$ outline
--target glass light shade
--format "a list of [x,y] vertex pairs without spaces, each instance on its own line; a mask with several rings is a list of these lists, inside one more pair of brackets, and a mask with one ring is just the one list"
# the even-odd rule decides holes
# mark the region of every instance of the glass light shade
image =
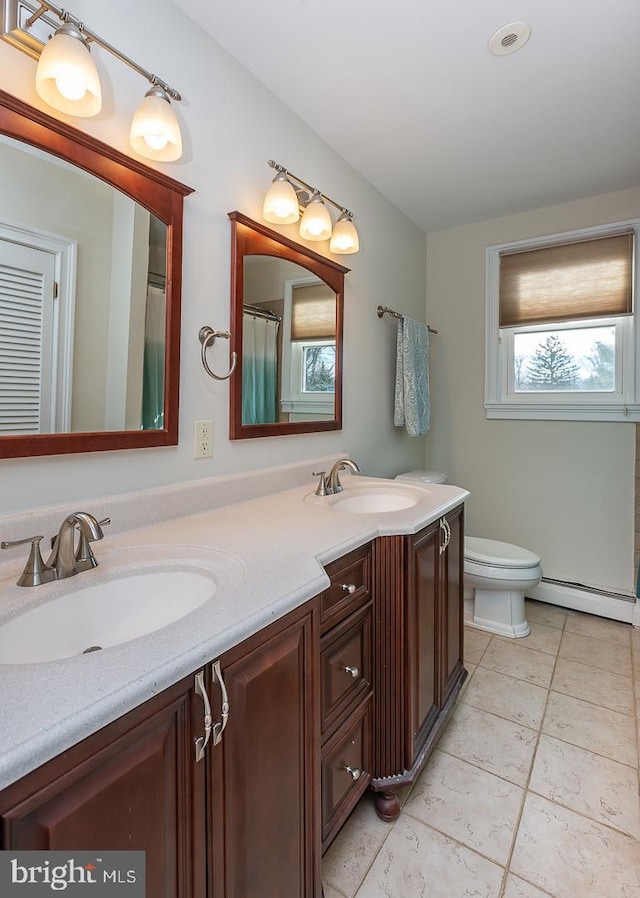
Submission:
[[314,197],[308,204],[300,222],[299,234],[302,238],[311,241],[320,241],[329,239],[332,232],[332,222],[330,214],[323,201],[320,197]]
[[299,206],[298,199],[292,184],[286,177],[279,174],[275,178],[265,196],[263,207],[263,219],[271,223],[282,224],[293,223],[299,219]]
[[178,121],[165,91],[155,85],[145,96],[135,112],[131,123],[130,134],[130,145],[138,153],[146,158],[159,161],[175,161],[182,156],[182,139]]
[[334,227],[330,243],[330,251],[337,254],[347,254],[354,253],[359,251],[359,237],[354,223],[349,215],[344,215],[339,218]]
[[36,70],[36,92],[50,106],[60,111],[74,116],[87,117],[98,114],[102,107],[101,87],[98,73],[86,43],[79,31],[72,26],[65,25],[55,33],[43,49]]

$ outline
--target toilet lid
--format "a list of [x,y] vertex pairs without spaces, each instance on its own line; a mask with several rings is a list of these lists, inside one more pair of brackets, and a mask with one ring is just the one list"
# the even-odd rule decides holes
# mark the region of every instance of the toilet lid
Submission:
[[540,564],[540,557],[531,551],[515,545],[495,540],[466,536],[464,542],[464,555],[470,560],[483,564],[509,568],[526,568]]
[[433,483],[444,483],[448,476],[442,472],[430,470],[423,470],[417,469],[397,475],[395,479],[400,480],[410,480]]

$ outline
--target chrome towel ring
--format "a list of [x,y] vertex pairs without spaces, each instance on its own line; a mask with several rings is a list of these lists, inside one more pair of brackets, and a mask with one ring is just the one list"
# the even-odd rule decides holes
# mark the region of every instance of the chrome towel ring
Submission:
[[206,350],[215,343],[216,337],[230,339],[231,335],[230,331],[215,331],[209,326],[204,325],[199,332],[199,339],[201,343],[201,361],[208,375],[217,380],[224,380],[229,379],[235,370],[237,362],[237,354],[234,350],[231,355],[231,367],[227,374],[223,375],[218,375],[213,372],[209,366],[206,357]]

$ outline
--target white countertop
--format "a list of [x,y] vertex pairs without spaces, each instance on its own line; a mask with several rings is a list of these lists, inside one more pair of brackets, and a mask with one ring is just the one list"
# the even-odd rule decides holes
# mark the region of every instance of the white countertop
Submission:
[[[322,566],[380,535],[412,534],[465,500],[469,493],[461,488],[444,484],[402,484],[403,488],[417,491],[418,501],[411,508],[376,514],[331,511],[330,501],[314,496],[315,482],[307,483],[259,497],[118,532],[116,527],[105,529],[105,539],[92,544],[100,567],[69,579],[24,589],[14,584],[26,560],[25,551],[0,565],[0,625],[18,614],[69,591],[166,559],[174,560],[182,568],[194,565],[210,571],[217,582],[215,597],[176,622],[141,638],[97,652],[47,663],[16,665],[0,664],[0,789],[196,670],[269,623],[321,592],[329,583]],[[345,492],[366,478],[343,475]],[[387,485],[393,482],[366,477],[367,486]],[[93,511],[90,503],[83,503],[84,510]],[[16,536],[3,531],[3,539]]]

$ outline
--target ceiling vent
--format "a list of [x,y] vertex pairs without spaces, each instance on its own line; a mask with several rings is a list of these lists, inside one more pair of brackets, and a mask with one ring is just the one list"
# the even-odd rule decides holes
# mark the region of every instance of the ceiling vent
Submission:
[[531,29],[529,25],[523,22],[514,22],[503,26],[494,33],[489,42],[488,46],[491,53],[497,56],[501,56],[508,55],[517,51],[523,47],[527,42],[531,33]]

